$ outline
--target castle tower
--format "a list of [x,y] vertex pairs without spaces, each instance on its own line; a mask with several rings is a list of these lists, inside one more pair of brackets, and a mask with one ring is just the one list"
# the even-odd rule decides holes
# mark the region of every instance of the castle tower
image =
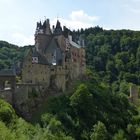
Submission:
[[64,52],[66,47],[65,38],[63,34],[62,27],[61,26],[61,22],[60,24],[59,20],[57,20],[56,27],[53,26],[53,33],[54,37],[57,41],[62,51],[63,52]]
[[46,19],[42,25],[41,21],[39,24],[37,21],[37,26],[35,34],[35,46],[36,50],[42,54],[44,54],[46,46],[47,46],[50,41],[52,37],[52,33],[50,27],[49,19]]
[[50,27],[49,19],[46,19],[44,22],[43,26],[44,28],[44,34],[49,35],[53,34],[52,33]]
[[54,30],[54,35],[61,35],[62,33],[62,28],[60,23],[59,20],[57,20],[56,27]]

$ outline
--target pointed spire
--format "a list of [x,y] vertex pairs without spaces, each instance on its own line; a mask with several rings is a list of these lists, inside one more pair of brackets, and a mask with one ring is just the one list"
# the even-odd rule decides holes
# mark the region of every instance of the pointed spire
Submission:
[[43,30],[44,28],[44,33],[48,35],[51,35],[52,33],[50,27],[49,19],[47,19],[44,21],[43,28],[44,26]]
[[42,23],[40,22],[42,21],[38,22],[37,23],[36,29],[41,29],[42,27]]
[[61,28],[61,24],[60,24],[59,20],[57,20],[56,27],[57,28]]
[[54,31],[54,34],[57,35],[61,35],[62,33],[62,28],[60,23],[59,20],[57,20],[56,27]]

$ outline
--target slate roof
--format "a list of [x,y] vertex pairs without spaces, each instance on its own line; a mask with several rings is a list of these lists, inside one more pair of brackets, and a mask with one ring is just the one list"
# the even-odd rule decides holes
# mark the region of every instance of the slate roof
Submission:
[[54,44],[58,49],[59,47],[59,46],[56,39],[53,37],[50,41],[46,46],[47,46],[45,49],[45,53],[49,50],[54,48]]
[[24,58],[27,57],[28,54],[31,50],[31,48],[26,50],[25,49]]
[[36,51],[35,47],[32,51],[33,51],[32,56],[33,57],[37,57],[38,59],[38,63],[41,64],[46,65],[50,65],[45,56],[41,55],[40,53]]
[[4,70],[0,70],[0,76],[16,76],[15,71],[11,69],[2,69]]

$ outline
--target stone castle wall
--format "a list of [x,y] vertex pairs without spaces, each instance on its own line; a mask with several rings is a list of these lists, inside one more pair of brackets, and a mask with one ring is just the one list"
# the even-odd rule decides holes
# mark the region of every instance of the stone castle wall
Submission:
[[50,84],[50,69],[48,65],[44,65],[33,63],[32,62],[32,57],[31,55],[33,54],[29,54],[26,59],[24,65],[23,63],[22,76],[22,82],[25,83],[31,83],[35,84],[37,83],[42,84],[46,84],[46,86],[47,88]]
[[13,93],[11,89],[7,89],[9,90],[0,90],[0,98],[5,100],[6,101],[11,104],[13,103],[12,99],[14,99],[12,97]]
[[[26,84],[17,84],[15,89],[14,98],[14,104],[12,103],[10,104],[14,105],[14,107],[17,113],[21,115],[23,117],[28,120],[29,119],[30,119],[32,112],[32,111],[36,109],[36,106],[37,108],[43,99],[44,99],[45,95],[42,95],[46,92],[43,92],[47,89],[45,89],[45,85],[29,84],[30,83]],[[9,100],[8,102],[10,103]],[[10,93],[9,94],[10,96]]]

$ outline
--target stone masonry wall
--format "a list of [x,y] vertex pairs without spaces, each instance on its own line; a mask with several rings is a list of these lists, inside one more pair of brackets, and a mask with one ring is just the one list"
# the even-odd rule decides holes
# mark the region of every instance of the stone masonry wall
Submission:
[[0,98],[2,98],[3,99],[11,104],[12,104],[12,90],[10,89],[6,90],[0,90]]

